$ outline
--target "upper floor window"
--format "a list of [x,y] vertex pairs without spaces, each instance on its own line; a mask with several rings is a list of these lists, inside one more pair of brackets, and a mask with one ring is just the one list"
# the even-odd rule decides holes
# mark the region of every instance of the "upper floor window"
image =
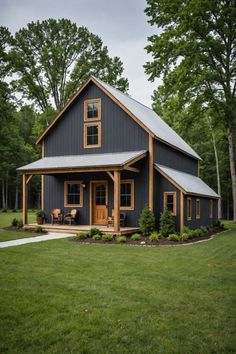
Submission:
[[65,181],[64,184],[64,207],[82,207],[83,205],[83,194],[82,181]]
[[196,199],[196,219],[200,219],[200,199]]
[[213,218],[213,200],[211,200],[213,199],[209,200],[209,218]]
[[95,120],[93,121],[101,120],[101,99],[99,98],[97,99],[93,99],[84,101],[84,120],[86,121],[90,121]]
[[190,220],[192,219],[192,200],[189,196],[187,199],[187,219]]
[[173,216],[176,216],[176,192],[164,192],[164,210],[167,209],[171,211]]
[[121,180],[120,189],[120,209],[123,210],[134,210],[134,180]]

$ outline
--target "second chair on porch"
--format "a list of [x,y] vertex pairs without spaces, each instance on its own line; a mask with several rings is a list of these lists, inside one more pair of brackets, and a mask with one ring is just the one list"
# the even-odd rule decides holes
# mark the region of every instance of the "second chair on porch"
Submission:
[[[112,211],[112,216],[108,216],[108,222],[107,227],[112,226],[110,227],[114,227],[114,208]],[[120,224],[121,226],[125,226],[125,224],[126,214],[122,212],[120,214]]]
[[69,222],[70,226],[72,223],[72,222],[77,223],[78,217],[78,211],[77,209],[73,209],[69,212],[71,213],[65,214],[64,219],[64,223]]
[[63,221],[63,215],[61,209],[53,209],[51,212],[51,224],[54,224],[54,221],[58,223],[62,223]]

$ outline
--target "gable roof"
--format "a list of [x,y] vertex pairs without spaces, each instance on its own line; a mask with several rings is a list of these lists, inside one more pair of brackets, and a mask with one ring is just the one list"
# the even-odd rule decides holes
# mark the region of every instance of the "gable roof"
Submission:
[[30,171],[45,171],[54,170],[68,169],[72,171],[76,169],[104,167],[123,167],[132,164],[136,161],[146,156],[147,152],[144,150],[140,151],[133,151],[114,153],[91,154],[79,155],[58,156],[48,157],[43,158],[21,167],[17,169],[19,172]]
[[176,185],[178,189],[182,190],[185,194],[191,194],[204,196],[214,198],[220,198],[220,196],[212,189],[200,178],[196,176],[180,171],[161,165],[157,164],[154,165],[158,172],[159,172],[165,177],[169,178],[172,183]]
[[91,81],[97,86],[123,109],[128,114],[136,121],[150,134],[157,139],[195,158],[196,159],[201,160],[200,156],[164,121],[151,109],[139,102],[132,98],[128,95],[113,87],[99,79],[91,76],[81,87],[78,91],[67,104],[64,108],[57,116],[40,137],[36,143],[40,143],[45,136],[63,114],[66,110],[85,88]]

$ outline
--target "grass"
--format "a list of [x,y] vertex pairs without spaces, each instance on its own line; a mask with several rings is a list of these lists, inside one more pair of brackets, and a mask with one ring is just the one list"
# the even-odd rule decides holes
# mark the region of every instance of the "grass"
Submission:
[[[10,226],[13,219],[15,218],[19,220],[22,219],[22,213],[20,212],[12,212],[2,213],[0,210],[0,242],[12,240],[29,237],[39,236],[40,235],[36,233],[22,232],[17,232],[5,230],[1,229],[4,227]],[[30,211],[32,212],[28,212],[28,218],[30,223],[36,222],[35,221],[35,212]]]
[[56,240],[10,248],[2,249],[0,260],[1,274],[0,283],[1,295],[0,314],[0,353],[22,353],[26,354],[39,353],[50,354],[63,353],[123,353],[177,353],[186,354],[207,353],[224,354],[235,353],[236,344],[235,340],[236,290],[235,272],[236,248],[236,224],[230,224],[231,230],[217,236],[213,240],[199,244],[177,247],[144,248],[119,245],[91,245],[78,244],[66,239]]

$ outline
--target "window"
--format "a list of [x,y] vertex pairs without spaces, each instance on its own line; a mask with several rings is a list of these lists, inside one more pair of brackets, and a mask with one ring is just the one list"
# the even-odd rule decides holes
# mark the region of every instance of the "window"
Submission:
[[65,181],[64,184],[64,207],[82,207],[83,205],[83,195],[82,182],[80,181]]
[[200,219],[200,199],[196,199],[196,219]]
[[187,219],[190,220],[191,220],[192,216],[192,201],[190,197],[188,198],[187,199]]
[[92,148],[101,147],[101,123],[99,122],[97,123],[84,123],[84,147],[87,148]]
[[120,189],[120,209],[123,210],[134,210],[134,180],[121,180]]
[[209,200],[209,218],[213,218],[213,200]]
[[101,99],[99,98],[100,99],[96,99],[88,100],[84,101],[84,121],[97,121],[101,120]]
[[167,209],[171,211],[173,216],[176,216],[176,192],[164,192],[164,210]]

